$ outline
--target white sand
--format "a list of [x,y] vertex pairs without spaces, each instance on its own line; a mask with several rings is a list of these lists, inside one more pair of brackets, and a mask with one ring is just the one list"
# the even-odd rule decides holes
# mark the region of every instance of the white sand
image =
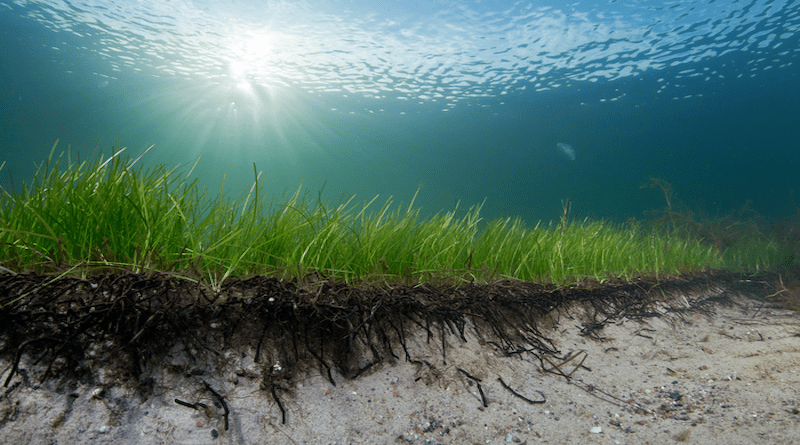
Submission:
[[[228,351],[228,369],[211,370],[204,364],[205,375],[189,377],[166,374],[167,364],[151,371],[157,394],[143,401],[105,376],[102,394],[92,398],[94,387],[75,382],[72,388],[56,390],[56,382],[36,385],[40,369],[26,357],[0,400],[0,442],[19,444],[212,444],[216,443],[281,444],[588,443],[611,444],[676,443],[765,444],[800,443],[800,316],[795,312],[761,308],[761,302],[741,300],[738,307],[718,307],[711,319],[697,314],[649,319],[644,325],[628,319],[608,326],[600,333],[608,339],[601,342],[579,336],[580,320],[562,316],[554,331],[547,332],[564,354],[580,352],[580,356],[561,367],[568,374],[586,354],[582,367],[574,370],[572,380],[544,371],[538,358],[529,352],[520,357],[501,357],[472,337],[465,343],[450,335],[445,365],[436,341],[427,344],[423,335],[415,339],[411,354],[428,361],[432,367],[400,361],[379,366],[371,374],[349,381],[334,373],[335,387],[318,372],[312,372],[290,391],[278,391],[287,412],[286,424],[281,424],[281,413],[269,390],[260,390],[259,368],[252,363],[253,351]],[[223,397],[229,408],[229,430],[224,429],[222,414],[202,380]],[[546,395],[546,404],[529,404],[501,386],[498,377],[523,396],[540,400],[540,391]],[[480,379],[489,406],[484,408],[476,384],[456,368]],[[194,410],[174,403],[175,399],[208,405],[208,412]],[[1,364],[4,382],[13,357],[6,356]],[[186,358],[178,347],[172,356],[177,364]]]

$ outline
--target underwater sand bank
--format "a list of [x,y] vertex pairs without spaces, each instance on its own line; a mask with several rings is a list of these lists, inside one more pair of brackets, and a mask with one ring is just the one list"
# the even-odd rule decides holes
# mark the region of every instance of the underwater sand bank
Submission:
[[8,443],[341,443],[709,443],[795,443],[800,441],[800,316],[753,299],[774,293],[765,283],[742,280],[733,276],[690,277],[666,283],[587,283],[568,290],[506,282],[446,291],[437,287],[355,290],[322,281],[300,285],[263,279],[233,284],[211,304],[200,290],[189,291],[167,277],[149,280],[134,276],[100,277],[86,282],[66,281],[25,303],[7,303],[23,284],[4,275],[3,319],[8,320],[2,339],[2,382],[6,384],[0,403],[0,435]]

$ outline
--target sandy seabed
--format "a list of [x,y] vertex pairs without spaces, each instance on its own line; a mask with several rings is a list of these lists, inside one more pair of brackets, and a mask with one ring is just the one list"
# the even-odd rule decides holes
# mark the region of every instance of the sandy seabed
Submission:
[[[323,372],[310,372],[286,386],[275,384],[277,400],[253,361],[253,350],[226,350],[224,370],[209,363],[194,363],[191,373],[170,372],[187,360],[186,345],[177,344],[161,365],[151,363],[145,371],[153,389],[145,398],[100,370],[94,382],[50,380],[40,384],[34,377],[43,371],[35,356],[24,356],[0,400],[0,435],[3,443],[28,444],[203,444],[226,443],[315,444],[558,443],[645,444],[670,443],[783,444],[800,443],[800,317],[797,312],[771,308],[762,302],[740,297],[726,304],[714,303],[710,310],[681,312],[653,318],[614,320],[593,336],[581,336],[581,310],[565,311],[545,333],[564,355],[550,358],[533,352],[506,356],[467,329],[466,340],[448,336],[444,358],[440,344],[421,330],[406,339],[415,361],[396,360],[380,364],[353,380],[332,372],[333,384]],[[1,364],[5,382],[15,356],[6,354]],[[274,364],[269,372],[280,373],[280,364]]]

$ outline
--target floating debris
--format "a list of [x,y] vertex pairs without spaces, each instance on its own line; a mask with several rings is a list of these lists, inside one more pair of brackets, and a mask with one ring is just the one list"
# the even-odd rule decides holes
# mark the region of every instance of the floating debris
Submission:
[[570,145],[565,143],[558,143],[557,145],[559,149],[561,149],[568,158],[573,161],[576,159],[576,152],[574,148]]

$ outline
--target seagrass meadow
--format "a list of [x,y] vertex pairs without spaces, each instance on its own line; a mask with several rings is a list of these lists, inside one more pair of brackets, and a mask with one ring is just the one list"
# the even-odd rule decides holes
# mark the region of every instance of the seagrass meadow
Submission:
[[[228,351],[251,356],[258,369],[244,374],[261,380],[261,389],[273,398],[286,422],[285,402],[293,383],[308,373],[320,372],[334,386],[338,378],[355,378],[393,361],[404,360],[434,369],[410,344],[416,335],[435,345],[445,363],[451,341],[466,341],[470,331],[508,357],[530,352],[543,361],[560,353],[550,331],[562,316],[583,307],[582,333],[595,337],[604,325],[624,317],[642,319],[692,310],[707,310],[709,303],[744,293],[791,300],[798,295],[793,271],[796,246],[777,235],[754,232],[723,244],[706,241],[671,212],[664,216],[670,225],[618,224],[607,221],[571,220],[567,200],[561,221],[530,226],[518,218],[482,221],[480,204],[424,216],[412,196],[408,204],[375,198],[360,202],[353,198],[333,203],[299,189],[273,197],[263,187],[263,179],[254,165],[252,190],[243,197],[230,197],[222,187],[213,195],[192,178],[192,168],[141,165],[142,154],[132,159],[119,146],[111,157],[76,162],[68,151],[56,156],[57,143],[31,182],[2,192],[0,211],[0,354],[11,364],[3,381],[6,386],[16,379],[97,379],[98,369],[112,367],[114,382],[147,394],[162,387],[151,371],[174,357],[176,345],[184,345],[192,359],[171,365],[168,372],[193,376],[202,361],[210,374],[228,367]],[[202,386],[224,407],[226,429],[229,411],[222,395],[206,383]],[[20,369],[33,358],[42,366],[20,377]]]
[[677,230],[645,229],[640,222],[622,225],[604,221],[571,221],[567,201],[562,219],[555,223],[537,223],[533,228],[517,217],[484,221],[480,216],[481,205],[441,212],[425,218],[414,204],[416,193],[407,204],[394,204],[392,198],[381,202],[377,196],[361,203],[353,197],[332,204],[321,197],[297,190],[277,196],[269,195],[254,164],[254,182],[249,194],[241,197],[228,197],[223,187],[214,195],[191,177],[192,169],[159,165],[148,168],[137,165],[146,152],[131,160],[119,146],[112,156],[77,163],[68,151],[56,156],[57,141],[48,159],[41,164],[32,182],[16,190],[1,190],[0,265],[6,273],[32,271],[80,276],[98,272],[169,273],[218,291],[228,278],[260,276],[302,279],[312,273],[346,283],[376,282],[418,284],[433,281],[457,284],[505,279],[564,285],[588,278],[599,280],[647,276],[661,278],[681,273],[723,269],[731,271],[761,271],[781,263],[792,254],[792,247],[771,236],[748,236],[721,249],[699,237],[681,236]]

